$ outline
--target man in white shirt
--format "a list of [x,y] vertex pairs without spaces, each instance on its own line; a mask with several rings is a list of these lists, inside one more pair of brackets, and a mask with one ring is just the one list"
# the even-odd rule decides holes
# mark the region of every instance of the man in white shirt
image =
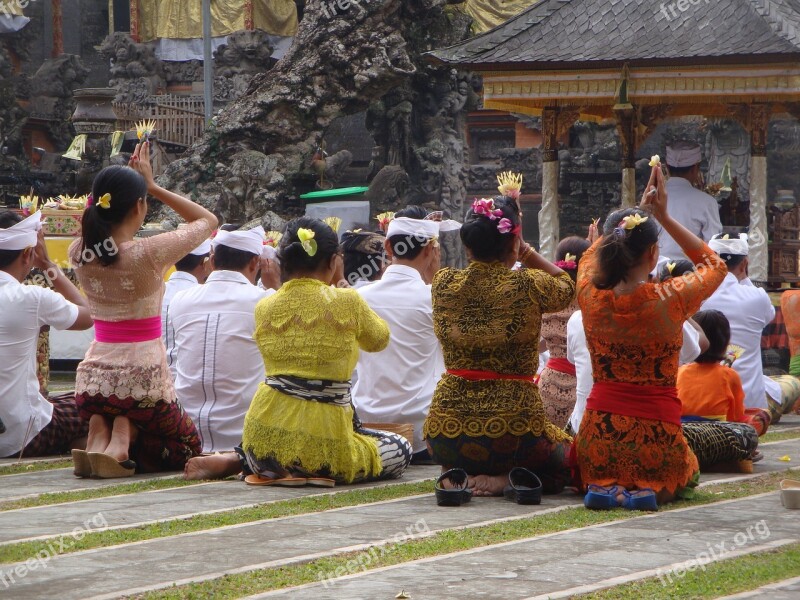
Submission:
[[763,289],[754,286],[748,276],[748,261],[749,247],[746,233],[738,238],[728,239],[716,237],[709,242],[709,246],[725,261],[728,267],[728,273],[720,286],[702,305],[703,310],[717,309],[728,318],[731,329],[731,344],[741,347],[744,351],[741,357],[734,362],[733,368],[739,373],[745,393],[745,407],[749,409],[758,409],[769,410],[767,395],[780,401],[781,395],[780,385],[764,375],[761,354],[761,341],[763,330],[775,317],[775,310],[769,297]]
[[276,288],[280,285],[275,262],[262,257],[264,234],[262,227],[246,231],[220,231],[213,241],[212,272],[204,284],[178,293],[173,299],[169,316],[169,325],[175,336],[176,395],[196,426],[201,438],[204,452],[230,451],[240,444],[245,415],[259,384],[265,380],[264,362],[254,338],[255,326],[255,308],[258,302],[274,293],[274,289],[262,289],[254,284],[260,269],[265,288]]
[[358,377],[353,392],[353,401],[363,422],[410,423],[414,428],[413,450],[416,462],[423,461],[427,458],[426,445],[422,437],[422,429],[435,388],[444,370],[444,363],[439,343],[433,328],[431,288],[424,280],[425,275],[438,270],[440,255],[437,242],[440,227],[438,222],[402,217],[394,219],[388,226],[385,248],[392,261],[380,280],[360,289],[360,293],[374,311],[388,323],[391,333],[390,342],[386,349],[377,353],[361,353],[356,369]]
[[[569,421],[569,425],[574,435],[578,432],[586,407],[586,402],[594,383],[591,360],[582,319],[582,313],[579,309],[570,318],[567,325],[567,359],[575,366],[577,383],[576,390],[576,404]],[[683,342],[679,357],[679,364],[683,365],[694,361],[700,354],[708,349],[708,342],[697,324],[690,320],[683,324]]]
[[[691,142],[681,141],[667,147],[666,159],[670,177],[666,185],[669,201],[670,215],[700,238],[707,242],[715,235],[722,232],[718,203],[714,198],[697,188],[702,186],[702,178],[700,170],[702,155],[700,146]],[[680,247],[663,229],[659,237],[660,254],[673,260],[687,258]]]
[[165,285],[165,290],[162,302],[161,316],[163,337],[167,356],[167,363],[174,379],[176,375],[174,364],[174,332],[168,328],[168,317],[171,303],[176,294],[184,290],[190,289],[205,282],[211,270],[209,259],[211,250],[211,240],[207,240],[175,264],[176,271],[171,274]]
[[[85,300],[78,290],[49,258],[41,228],[41,213],[36,213],[24,220],[12,211],[2,211],[0,215],[0,365],[0,418],[6,429],[0,436],[0,457],[23,456],[41,456],[64,453],[72,448],[85,448],[88,422],[81,419],[74,400],[47,400],[40,394],[37,373],[36,349],[40,328],[47,325],[60,330],[87,330],[94,324]],[[34,285],[21,285],[33,267],[43,270],[42,281],[51,284],[55,291]]]

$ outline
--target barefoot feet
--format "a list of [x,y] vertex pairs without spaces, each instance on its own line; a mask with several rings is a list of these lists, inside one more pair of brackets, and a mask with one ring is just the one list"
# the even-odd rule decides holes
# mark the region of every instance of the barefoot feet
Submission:
[[470,476],[468,485],[473,491],[473,496],[502,496],[505,488],[508,483],[508,473],[501,475],[484,475]]
[[184,479],[189,480],[196,480],[219,479],[238,474],[241,470],[241,462],[237,453],[226,453],[206,456],[200,456],[192,458],[186,463],[184,470]]

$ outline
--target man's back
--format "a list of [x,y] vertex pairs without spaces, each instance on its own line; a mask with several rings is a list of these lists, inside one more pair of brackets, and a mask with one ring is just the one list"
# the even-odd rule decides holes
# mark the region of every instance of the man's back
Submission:
[[256,304],[269,294],[250,283],[242,274],[232,271],[214,271],[203,286],[197,286],[177,294],[171,303],[169,319],[175,338],[176,395],[194,422],[202,439],[204,452],[232,449],[240,443],[244,417],[259,384],[265,377],[263,360],[253,337],[255,326],[254,312]]
[[[668,194],[670,215],[697,236],[707,242],[715,235],[721,233],[722,227],[720,220],[718,204],[713,197],[693,187],[689,181],[681,177],[671,177],[667,183],[666,189]],[[678,245],[663,229],[659,238],[660,251],[662,255],[674,260],[686,258],[683,252]]]
[[444,370],[442,355],[433,327],[430,286],[424,283],[418,271],[408,266],[392,265],[386,271],[381,280],[363,288],[359,292],[375,312],[388,323],[391,331],[389,346],[381,353],[361,353],[357,367],[358,378],[353,393],[353,399],[363,421],[410,423],[414,425],[414,452],[425,450],[422,428],[437,383]]
[[3,367],[0,373],[0,417],[8,430],[0,438],[0,457],[8,456],[21,450],[25,442],[29,442],[50,422],[54,407],[40,395],[36,371],[36,349],[39,332],[42,326],[49,325],[58,329],[67,329],[73,325],[78,315],[78,308],[53,291],[35,286],[25,286],[5,272],[0,271],[0,363]]
[[761,338],[763,329],[775,317],[775,311],[768,296],[765,291],[750,284],[748,279],[745,283],[740,283],[734,275],[729,273],[718,289],[702,305],[703,310],[715,309],[723,313],[729,321],[731,330],[731,343],[744,349],[742,356],[734,362],[733,368],[739,373],[746,396],[745,405],[749,408],[767,408],[761,353]]

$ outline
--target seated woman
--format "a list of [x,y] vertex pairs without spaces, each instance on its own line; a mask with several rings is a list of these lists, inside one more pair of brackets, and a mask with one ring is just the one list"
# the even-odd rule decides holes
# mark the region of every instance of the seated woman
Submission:
[[681,400],[685,434],[702,467],[706,468],[717,463],[748,459],[755,455],[758,444],[758,433],[752,420],[745,412],[744,401],[745,395],[738,372],[722,364],[730,341],[730,325],[724,314],[716,310],[699,311],[694,317],[709,341],[709,349],[698,357],[695,362],[679,369],[677,381],[678,396]]
[[408,441],[398,434],[362,429],[351,403],[350,381],[360,350],[377,353],[387,346],[390,334],[387,324],[374,313],[355,290],[330,287],[343,280],[343,262],[336,233],[320,220],[304,217],[290,222],[281,241],[279,252],[284,283],[280,291],[257,304],[255,338],[264,359],[267,378],[260,386],[245,418],[241,456],[225,455],[198,457],[188,463],[185,474],[188,479],[221,478],[245,470],[247,483],[256,485],[330,485],[400,477],[411,461],[412,449]]
[[[505,196],[491,200],[476,200],[459,234],[471,261],[466,269],[443,268],[435,275],[432,286],[434,328],[443,350],[446,372],[438,383],[423,431],[432,457],[444,469],[461,468],[469,475],[467,485],[475,495],[502,495],[510,472],[513,467],[525,467],[539,476],[545,493],[559,493],[570,480],[568,455],[571,437],[547,420],[537,386],[533,382],[537,368],[542,313],[564,310],[574,297],[574,283],[568,274],[542,257],[520,238],[520,211],[516,202]],[[512,267],[518,259],[527,269],[512,271]]]
[[[683,435],[681,427],[681,405],[675,388],[683,324],[721,283],[726,273],[725,265],[710,248],[668,214],[666,189],[659,164],[654,167],[640,209],[626,209],[615,212],[607,218],[604,234],[584,256],[578,278],[578,296],[591,358],[595,383],[588,399],[575,447],[581,480],[590,489],[584,503],[590,508],[610,508],[621,503],[627,508],[657,509],[657,504],[670,501],[696,480],[698,464]],[[683,279],[680,285],[648,283],[649,274],[657,265],[659,229],[656,219],[695,264],[704,263],[703,276]]]
[[[105,478],[131,476],[135,471],[145,472],[183,469],[188,459],[200,452],[201,446],[196,428],[177,400],[162,341],[160,315],[165,273],[181,258],[209,237],[218,222],[213,214],[196,203],[161,188],[155,183],[149,160],[149,142],[138,145],[128,167],[113,166],[100,171],[93,183],[93,203],[85,209],[82,222],[82,237],[70,246],[69,255],[95,321],[95,338],[77,369],[76,400],[83,418],[90,422],[86,452],[73,453],[76,475]],[[164,203],[189,224],[184,228],[148,238],[135,238],[146,216],[148,193]]]
[[[549,358],[540,376],[539,387],[546,417],[551,422],[562,429],[566,427],[576,403],[576,382],[575,368],[567,359],[567,323],[572,314],[580,308],[574,298],[570,305],[558,312],[547,314],[542,317],[542,338],[545,342],[549,353]],[[575,282],[582,254],[590,247],[590,242],[583,238],[573,236],[561,240],[556,250],[556,266],[564,270]]]

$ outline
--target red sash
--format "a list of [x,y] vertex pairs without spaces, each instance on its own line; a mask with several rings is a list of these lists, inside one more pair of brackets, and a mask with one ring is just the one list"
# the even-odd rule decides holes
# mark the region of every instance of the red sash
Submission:
[[682,407],[675,387],[644,385],[616,382],[596,382],[587,400],[587,409],[634,417],[668,422],[680,426]]
[[576,368],[567,358],[549,358],[546,364],[546,368],[562,373],[568,374],[574,376],[576,375]]
[[161,338],[162,333],[160,316],[149,318],[116,322],[111,322],[99,320],[95,320],[94,324],[95,328],[95,340],[102,343],[131,343],[148,341]]
[[498,380],[514,380],[525,381],[530,383],[534,383],[534,375],[501,374],[496,372],[475,370],[464,370],[448,369],[446,373],[471,381]]

